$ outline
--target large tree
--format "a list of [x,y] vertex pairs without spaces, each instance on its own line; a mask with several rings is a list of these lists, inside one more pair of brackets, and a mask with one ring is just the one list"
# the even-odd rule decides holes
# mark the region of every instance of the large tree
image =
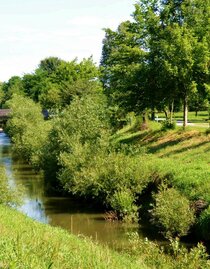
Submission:
[[[128,110],[133,110],[137,107],[141,109],[148,107],[152,109],[160,107],[168,106],[172,108],[174,101],[181,101],[184,109],[184,127],[187,123],[187,114],[189,99],[198,92],[202,92],[206,90],[205,84],[209,84],[209,32],[210,4],[209,0],[206,1],[190,0],[183,1],[179,0],[152,0],[148,1],[142,0],[135,5],[135,11],[133,14],[133,21],[122,23],[116,31],[106,30],[106,35],[104,41],[101,64],[103,73],[102,79],[109,96],[120,105],[124,106]],[[125,99],[119,102],[119,96]]]
[[26,94],[30,97],[36,102],[40,102],[43,108],[54,110],[60,110],[70,103],[72,99],[75,95],[79,95],[84,94],[90,91],[97,86],[98,82],[95,78],[98,77],[98,69],[93,62],[92,58],[84,59],[79,63],[76,59],[69,62],[60,59],[56,57],[50,57],[41,61],[38,67],[33,74],[25,74],[23,78],[23,83]]

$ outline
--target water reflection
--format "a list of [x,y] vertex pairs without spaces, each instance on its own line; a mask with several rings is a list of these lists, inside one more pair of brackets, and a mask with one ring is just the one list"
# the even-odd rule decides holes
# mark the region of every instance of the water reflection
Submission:
[[50,197],[45,194],[44,189],[44,181],[42,175],[37,173],[27,164],[22,161],[13,159],[11,153],[11,145],[9,139],[3,131],[0,135],[0,164],[4,165],[10,181],[14,186],[23,185],[24,187],[24,195],[23,204],[17,209],[34,219],[44,223],[48,223],[52,225],[61,227],[75,234],[81,234],[87,236],[114,247],[118,247],[127,240],[127,232],[137,231],[137,226],[134,225],[126,226],[119,222],[111,223],[105,221],[103,214],[90,210],[90,207],[85,206],[69,198],[63,197]]

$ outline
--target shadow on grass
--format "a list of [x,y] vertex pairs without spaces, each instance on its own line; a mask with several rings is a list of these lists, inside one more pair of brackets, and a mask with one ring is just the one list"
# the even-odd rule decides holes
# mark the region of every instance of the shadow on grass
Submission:
[[195,135],[194,133],[190,134],[186,135],[188,136],[182,136],[177,138],[171,139],[157,145],[149,147],[148,149],[148,153],[155,153],[169,146],[173,146],[178,144],[187,139],[189,139],[196,136]]
[[[165,154],[161,155],[161,157],[170,157],[172,155],[182,153],[188,150],[192,150],[203,146],[204,145],[209,144],[209,141],[203,141],[203,142],[190,146],[183,147],[180,149],[173,150]],[[206,149],[205,148],[205,152],[208,152],[210,149],[210,147]]]
[[125,136],[118,137],[115,141],[117,143],[123,143],[128,144],[139,143],[143,146],[147,144],[147,143],[151,143],[157,141],[160,136],[161,136],[160,131],[160,130],[153,131],[149,130],[144,130],[146,131],[140,131],[130,134],[129,134]]

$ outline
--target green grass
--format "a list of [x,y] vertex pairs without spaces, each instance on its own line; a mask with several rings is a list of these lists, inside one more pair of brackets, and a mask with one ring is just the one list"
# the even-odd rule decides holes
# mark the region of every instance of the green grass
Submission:
[[39,223],[27,217],[13,209],[0,205],[0,268],[9,269],[48,269],[52,268],[59,269],[111,269],[138,269],[150,269],[154,268],[165,269],[187,268],[191,269],[198,268],[202,268],[206,269],[210,266],[205,249],[202,245],[194,248],[189,251],[185,248],[181,247],[177,241],[173,241],[166,248],[160,247],[155,243],[149,242],[147,239],[143,240],[138,237],[138,234],[131,234],[123,253],[111,251],[108,247],[99,245],[93,242],[89,239],[82,236],[76,236],[68,233],[67,231],[44,224]]
[[80,269],[105,268],[122,269],[120,268],[131,269],[140,268],[145,269],[147,268],[140,259],[131,259],[131,257],[125,254],[120,254],[112,251],[106,247],[100,246],[88,239],[83,237],[80,238],[70,234],[62,229],[52,227],[44,224],[38,223],[32,220],[13,209],[0,205],[0,268],[19,269],[42,269],[49,268],[62,269],[73,268]]
[[[208,111],[199,111],[197,115],[197,117],[195,113],[195,112],[190,111],[189,113],[188,111],[188,121],[194,123],[204,123],[208,121],[209,117]],[[175,112],[174,115],[174,119],[179,120],[183,120],[183,112]],[[156,113],[156,117],[158,115],[159,118],[165,118],[165,114],[163,113]]]
[[184,131],[181,127],[177,127],[175,130],[161,131],[161,124],[149,123],[149,129],[141,131],[131,130],[116,138],[116,142],[124,145],[135,150],[129,152],[135,152],[143,157],[146,163],[150,165],[152,174],[155,171],[164,177],[164,175],[168,178],[171,184],[179,189],[183,193],[188,196],[189,199],[194,200],[201,198],[209,202],[210,204],[210,133],[206,134],[206,129],[197,127],[189,127]]

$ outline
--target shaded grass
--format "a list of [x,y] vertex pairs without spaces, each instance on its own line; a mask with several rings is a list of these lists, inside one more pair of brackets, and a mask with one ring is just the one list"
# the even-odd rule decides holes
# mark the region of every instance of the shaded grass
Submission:
[[35,269],[54,268],[58,269],[77,268],[87,269],[94,268],[123,268],[128,269],[143,268],[147,268],[140,259],[136,260],[125,254],[120,254],[112,251],[106,247],[100,246],[88,239],[83,237],[80,238],[70,234],[64,230],[36,222],[23,215],[15,210],[6,207],[1,205],[0,208],[0,268],[19,268],[23,269],[28,268]]

